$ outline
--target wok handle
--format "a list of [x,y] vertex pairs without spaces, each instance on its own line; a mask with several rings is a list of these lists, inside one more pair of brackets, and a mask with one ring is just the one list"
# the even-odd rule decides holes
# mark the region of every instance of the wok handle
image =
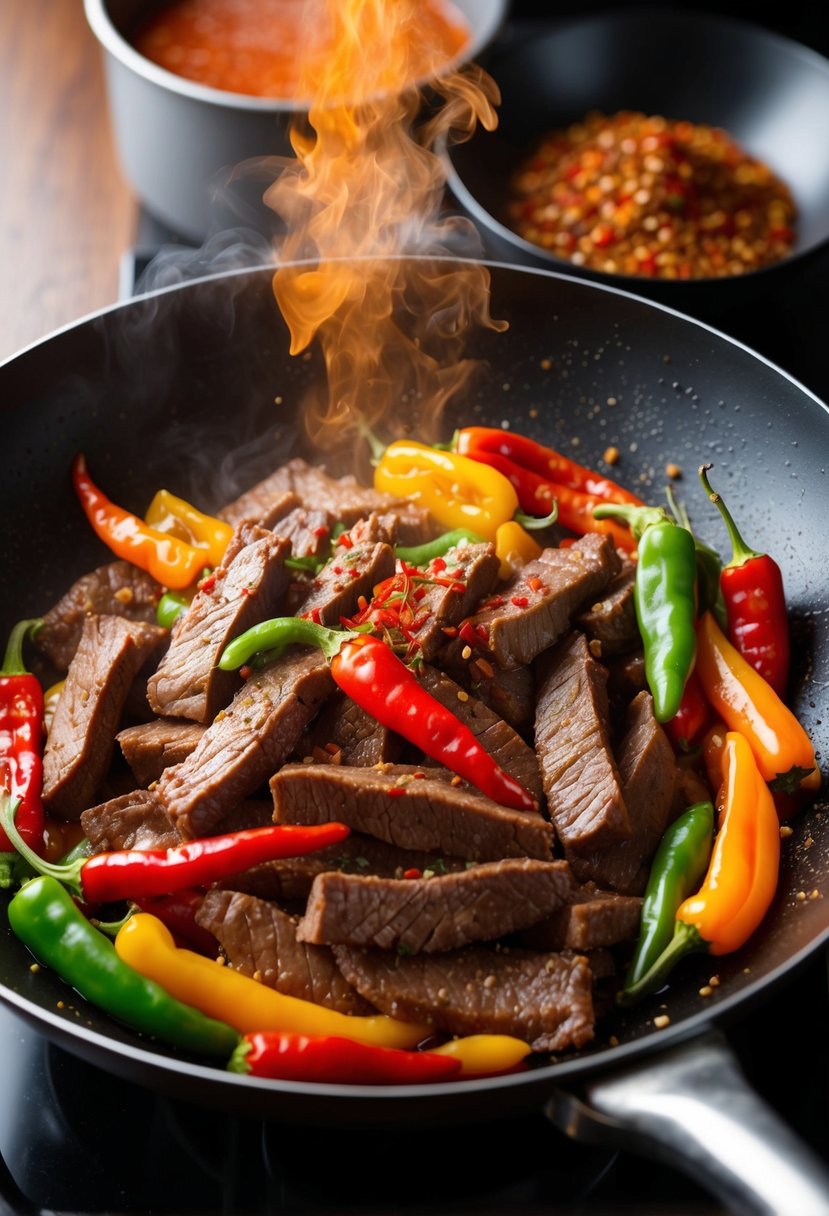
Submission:
[[817,1156],[804,1144],[751,1087],[723,1036],[715,1030],[656,1057],[587,1082],[581,1095],[557,1090],[544,1111],[557,1127],[575,1139],[596,1143],[608,1143],[643,1155],[656,1156],[687,1173],[724,1201],[729,1212],[758,1216],[826,1216],[829,1211],[829,1172]]

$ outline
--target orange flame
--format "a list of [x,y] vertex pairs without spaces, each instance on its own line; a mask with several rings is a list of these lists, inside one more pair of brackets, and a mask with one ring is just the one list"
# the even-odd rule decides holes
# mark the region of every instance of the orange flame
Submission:
[[[300,354],[316,337],[323,351],[328,377],[328,401],[312,408],[305,421],[312,441],[323,448],[342,443],[344,433],[374,426],[384,418],[426,437],[433,432],[445,404],[466,382],[474,364],[461,356],[470,327],[507,328],[489,315],[489,271],[472,259],[451,263],[436,261],[469,242],[473,226],[459,217],[442,215],[445,175],[440,155],[434,150],[440,138],[467,138],[479,121],[489,130],[496,125],[497,86],[477,65],[439,75],[447,57],[445,44],[425,36],[420,0],[329,0],[330,19],[336,26],[332,56],[305,64],[302,94],[314,98],[306,123],[294,123],[291,138],[296,160],[287,165],[264,198],[283,220],[287,233],[277,249],[278,262],[306,262],[277,269],[273,282],[276,299],[291,333],[291,353]],[[422,90],[411,81],[427,79],[444,104],[426,121]]]

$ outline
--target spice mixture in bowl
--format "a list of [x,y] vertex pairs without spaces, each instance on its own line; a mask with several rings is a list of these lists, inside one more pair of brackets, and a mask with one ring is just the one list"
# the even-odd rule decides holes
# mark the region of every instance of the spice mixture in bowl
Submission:
[[455,201],[478,224],[488,254],[510,262],[553,268],[616,284],[688,311],[718,314],[775,282],[790,265],[822,246],[829,237],[829,148],[822,134],[829,116],[829,62],[801,45],[752,23],[708,14],[642,9],[556,22],[496,51],[486,64],[501,93],[498,128],[446,148],[448,184]]

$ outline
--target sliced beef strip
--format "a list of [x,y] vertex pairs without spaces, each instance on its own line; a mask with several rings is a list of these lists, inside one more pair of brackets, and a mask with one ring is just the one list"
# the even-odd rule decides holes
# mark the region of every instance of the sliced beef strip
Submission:
[[402,878],[403,874],[414,869],[425,875],[465,871],[467,863],[464,859],[416,850],[406,850],[358,832],[353,832],[343,842],[301,857],[283,859],[259,865],[220,884],[224,888],[241,891],[266,899],[276,899],[284,902],[306,900],[317,875],[330,871]]
[[562,861],[546,862],[524,858],[482,864],[455,874],[395,879],[333,872],[324,873],[315,879],[304,916],[297,927],[297,940],[319,944],[369,946],[412,953],[454,950],[473,942],[494,941],[547,917],[567,899],[572,880],[568,864]]
[[569,629],[573,615],[586,600],[602,593],[621,568],[619,555],[608,536],[592,533],[580,538],[569,548],[546,548],[540,557],[524,566],[519,575],[470,618],[451,647],[455,651],[467,644],[491,659],[497,667],[509,669],[528,664]]
[[116,741],[139,786],[147,787],[159,777],[164,769],[182,761],[194,750],[206,728],[200,724],[179,719],[156,718],[151,721],[125,728],[117,734]]
[[485,1033],[506,1034],[527,1041],[535,1052],[555,1052],[581,1048],[594,1038],[594,1016],[591,969],[585,956],[476,946],[440,954],[402,955],[380,950],[334,945],[333,953],[345,977],[363,996],[384,1013],[408,1021],[423,1022],[452,1036]]
[[470,655],[466,661],[464,648],[457,653],[457,661],[451,670],[452,676],[477,698],[491,709],[525,739],[532,738],[535,709],[535,687],[532,668],[528,666],[506,670],[495,667],[482,656]]
[[411,631],[423,660],[430,661],[446,643],[445,630],[456,627],[477,608],[480,602],[492,592],[498,581],[500,563],[492,543],[486,544],[464,544],[456,546],[443,558],[426,566],[423,572],[429,577],[455,580],[450,586],[424,583],[419,586],[426,594],[416,602],[416,624]]
[[434,851],[477,861],[498,860],[509,857],[531,857],[541,860],[552,860],[553,828],[538,813],[517,811],[500,806],[486,797],[455,785],[424,768],[419,778],[411,770],[385,766],[384,771],[332,765],[287,764],[271,778],[275,822],[310,824],[339,820],[356,830],[404,848]]
[[574,872],[580,881],[593,881],[599,885],[629,895],[641,895],[645,890],[651,859],[673,814],[676,779],[676,760],[670,741],[655,717],[650,692],[640,692],[630,704],[625,720],[625,733],[616,751],[620,782],[632,829],[632,838],[584,856],[571,856]]
[[579,613],[573,623],[600,647],[599,656],[604,659],[614,655],[631,653],[642,645],[635,609],[635,583],[636,565],[625,556],[621,572],[610,582],[601,598]]
[[539,659],[535,741],[548,810],[567,859],[592,853],[630,838],[633,829],[622,791],[622,784],[609,737],[607,712],[606,669],[592,658],[584,635],[575,629]]
[[291,490],[279,485],[271,486],[267,478],[218,511],[217,515],[235,528],[247,520],[266,528],[272,529],[292,511],[303,506],[299,497]]
[[177,827],[185,838],[208,835],[238,801],[255,793],[293,752],[302,733],[335,687],[327,663],[319,651],[290,647],[274,662],[250,678],[227,707],[205,731],[196,749],[180,764],[164,770],[156,787]]
[[65,685],[57,704],[44,750],[43,763],[43,800],[51,813],[67,819],[76,819],[93,800],[106,774],[115,751],[115,738],[124,705],[134,679],[144,664],[166,641],[166,631],[158,626],[115,616],[90,616],[85,618],[80,641],[67,673]]
[[350,547],[338,545],[333,556],[319,571],[297,598],[292,595],[290,606],[291,614],[305,616],[325,626],[340,626],[341,617],[349,617],[356,613],[360,596],[371,597],[375,585],[395,573],[394,549],[383,541],[374,542],[369,540],[364,543],[352,543]]
[[371,767],[378,764],[394,762],[400,756],[403,742],[400,737],[379,723],[369,714],[344,694],[338,692],[332,696],[300,743],[298,750],[303,757],[309,756],[319,762],[338,763],[360,767]]
[[606,663],[608,670],[608,692],[612,703],[626,705],[639,692],[648,688],[645,670],[644,652],[641,647],[627,654],[609,657]]
[[138,789],[129,793],[88,808],[80,815],[80,821],[94,853],[135,849],[167,849],[182,844],[182,839],[156,792],[144,789]]
[[321,560],[327,556],[330,544],[331,530],[335,521],[329,513],[324,510],[295,507],[285,515],[272,523],[263,525],[272,529],[276,535],[290,541],[292,557],[311,557]]
[[516,779],[542,804],[543,792],[538,762],[534,751],[524,740],[518,732],[482,701],[468,694],[453,680],[435,667],[425,665],[421,672],[420,680],[433,697],[450,710],[469,728],[478,741],[507,773]]
[[295,919],[272,902],[264,901],[243,893],[214,889],[206,893],[196,917],[197,922],[215,936],[233,969],[257,980],[283,994],[311,1002],[349,1015],[364,1015],[376,1012],[344,978],[329,948],[297,942]]
[[290,551],[290,542],[254,525],[244,529],[244,544],[233,546],[228,564],[216,570],[174,625],[169,648],[148,685],[149,703],[156,714],[169,717],[182,717],[202,723],[210,722],[229,701],[241,684],[239,672],[219,670],[217,663],[224,649],[233,638],[259,622],[280,614],[290,579],[283,561]]
[[130,620],[154,624],[156,620],[156,609],[161,590],[159,584],[148,574],[127,562],[119,560],[103,566],[79,578],[52,608],[43,615],[43,627],[34,636],[34,643],[58,671],[67,671],[79,643],[85,619],[92,615],[120,616]]
[[571,949],[585,951],[614,946],[636,938],[640,927],[642,899],[594,888],[590,884],[582,885],[573,884],[568,903],[556,910],[548,917],[521,932],[519,938],[521,944],[529,948],[552,951]]
[[379,492],[360,483],[352,475],[334,479],[323,470],[297,457],[288,462],[219,512],[220,517],[234,523],[243,518],[254,517],[264,512],[267,503],[285,492],[292,492],[303,506],[327,511],[336,520],[350,528],[360,519],[374,512],[394,513],[398,522],[398,540],[404,544],[417,544],[435,534],[433,525],[427,512],[413,504]]

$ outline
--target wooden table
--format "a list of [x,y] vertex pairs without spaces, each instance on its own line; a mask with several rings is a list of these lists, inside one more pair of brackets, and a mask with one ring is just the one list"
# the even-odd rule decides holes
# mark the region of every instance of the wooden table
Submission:
[[117,300],[119,259],[134,242],[139,206],[119,169],[109,118],[100,48],[87,24],[81,0],[0,0],[0,174],[0,361],[54,330]]

